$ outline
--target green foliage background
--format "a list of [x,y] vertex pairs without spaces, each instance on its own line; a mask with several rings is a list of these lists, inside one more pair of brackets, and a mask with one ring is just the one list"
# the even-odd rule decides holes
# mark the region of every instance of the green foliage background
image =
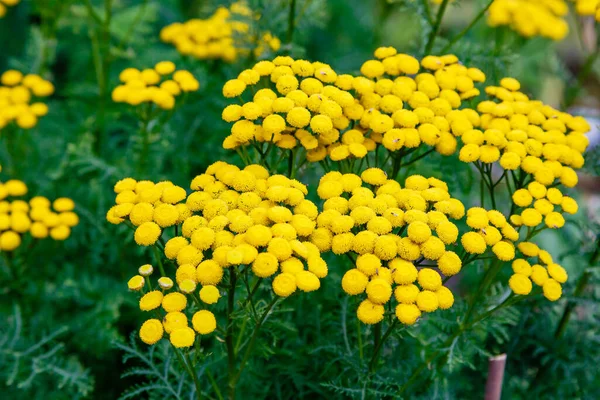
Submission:
[[[50,114],[20,139],[27,156],[18,161],[17,177],[27,182],[31,194],[74,197],[81,222],[66,243],[45,242],[24,260],[27,268],[17,290],[2,286],[0,337],[0,382],[4,398],[189,398],[191,383],[165,347],[148,348],[132,336],[142,321],[135,298],[127,292],[125,282],[151,255],[136,246],[128,228],[108,225],[104,217],[114,198],[111,187],[119,178],[134,175],[140,148],[134,135],[139,123],[126,108],[110,103],[109,94],[118,81],[118,72],[127,67],[147,68],[164,59],[191,70],[202,84],[153,140],[148,173],[143,178],[155,180],[168,179],[186,188],[191,178],[217,159],[237,162],[237,156],[220,148],[228,127],[219,116],[226,102],[221,95],[222,84],[245,67],[247,59],[233,65],[185,59],[157,38],[160,28],[172,22],[210,15],[217,5],[228,1],[166,0],[93,0],[93,11],[104,19],[104,4],[111,3],[112,20],[108,30],[92,18],[83,0],[25,0],[0,21],[0,72],[10,68],[41,74],[52,80],[58,90],[49,100]],[[554,305],[533,295],[527,303],[503,311],[444,348],[444,355],[420,372],[409,391],[399,395],[399,390],[419,365],[438,349],[455,327],[465,304],[459,299],[451,310],[434,314],[418,325],[396,332],[384,350],[382,366],[365,391],[367,372],[357,349],[355,300],[341,295],[339,284],[345,266],[332,266],[320,292],[293,297],[267,322],[256,356],[242,379],[244,398],[479,398],[485,385],[488,355],[509,353],[504,389],[506,398],[600,398],[598,312],[598,289],[573,295],[575,282],[587,267],[591,282],[598,283],[598,269],[588,267],[597,247],[598,225],[586,218],[584,209],[560,233],[543,236],[543,240],[568,270],[571,278],[562,300]],[[251,0],[250,5],[266,17],[256,23],[282,38],[284,53],[330,63],[338,72],[356,72],[378,45],[393,45],[403,52],[421,55],[428,32],[422,1],[298,0],[294,28],[289,30],[289,0]],[[561,47],[542,39],[523,40],[508,30],[493,30],[480,23],[453,50],[465,64],[482,67],[491,83],[508,74],[522,81],[527,92],[559,106],[564,87],[573,86],[574,76],[562,59]],[[452,194],[473,205],[469,189],[477,177],[467,168],[459,168],[457,158],[433,157],[415,167],[424,175],[442,177],[451,184]],[[487,1],[454,1],[436,47],[440,51]],[[565,334],[557,340],[553,332],[567,300],[580,306]],[[482,266],[474,265],[464,271],[462,280],[456,283],[460,299],[481,274]],[[206,363],[215,372],[224,366],[217,340],[207,348]],[[496,285],[480,309],[506,295],[506,285]],[[588,172],[598,175],[598,151],[589,154]],[[318,178],[315,170],[308,170],[302,179],[314,185]],[[8,157],[4,140],[0,138],[0,164]],[[362,340],[372,340],[366,328]]]

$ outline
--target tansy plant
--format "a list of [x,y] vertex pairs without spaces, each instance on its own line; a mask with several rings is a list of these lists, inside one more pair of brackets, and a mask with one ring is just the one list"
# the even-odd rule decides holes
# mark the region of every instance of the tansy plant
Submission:
[[[321,258],[320,248],[309,240],[315,229],[318,212],[316,205],[306,198],[307,188],[302,183],[282,175],[271,175],[265,167],[255,164],[241,168],[222,162],[216,162],[190,183],[191,193],[169,182],[154,183],[126,178],[115,185],[116,205],[109,210],[106,218],[113,224],[127,223],[133,230],[137,245],[153,247],[158,274],[150,264],[139,267],[139,273],[128,281],[128,288],[140,294],[139,308],[148,314],[148,320],[140,327],[140,337],[146,344],[154,344],[166,336],[176,354],[196,381],[197,374],[190,358],[191,350],[207,344],[206,336],[216,337],[225,344],[229,365],[227,382],[231,397],[235,397],[236,385],[252,353],[259,330],[273,308],[282,300],[298,292],[311,292],[320,288],[320,280],[328,275],[327,263]],[[272,287],[272,295],[262,295],[260,291],[262,285]],[[240,348],[240,341],[249,334],[251,339],[244,348]],[[226,308],[217,309],[217,303],[226,303]],[[239,322],[241,312],[244,320]]]
[[[278,302],[298,291],[313,292],[334,268],[342,279],[337,284],[347,295],[356,296],[356,316],[363,323],[373,327],[374,343],[368,367],[374,374],[387,337],[407,326],[427,322],[426,314],[452,307],[456,298],[445,282],[473,262],[485,265],[481,282],[449,340],[453,340],[485,318],[534,292],[554,301],[561,297],[561,285],[568,279],[565,270],[531,240],[544,229],[558,229],[564,225],[563,213],[576,213],[578,204],[563,192],[578,183],[574,169],[582,167],[589,127],[585,120],[558,111],[521,93],[518,80],[504,77],[498,86],[486,86],[483,71],[462,65],[453,54],[416,58],[387,47],[376,49],[374,59],[363,62],[359,75],[339,74],[326,64],[282,56],[258,62],[224,84],[223,95],[239,102],[225,106],[221,117],[232,126],[222,146],[237,151],[246,167],[217,162],[192,181],[189,192],[167,181],[156,183],[128,178],[115,184],[116,204],[107,214],[109,222],[131,226],[137,244],[154,248],[155,262],[142,266],[127,286],[140,295],[140,309],[150,316],[140,329],[141,340],[152,345],[166,336],[201,393],[195,359],[208,357],[203,349],[224,350],[228,358],[227,382],[230,398],[234,398],[238,381],[252,353],[259,330]],[[479,203],[469,208],[451,195],[446,181],[414,174],[398,179],[408,167],[434,154],[459,157],[464,166],[480,173]],[[508,284],[513,293],[483,312],[478,302],[507,263],[513,269]],[[316,204],[307,199],[308,188],[293,177],[308,171],[321,175],[316,192],[323,204]],[[222,396],[211,371],[205,370],[216,394]],[[242,349],[238,343],[251,326],[252,334]],[[270,295],[260,291],[261,283],[273,288]],[[405,385],[410,385],[423,367],[419,367]],[[218,342],[202,339],[206,335],[216,336]],[[358,326],[359,341],[364,328]]]
[[54,87],[52,83],[35,74],[29,74],[25,75],[21,72],[16,70],[7,70],[0,75],[0,140],[5,143],[8,157],[4,165],[8,173],[13,176],[18,175],[18,168],[21,160],[25,155],[26,139],[25,135],[27,131],[35,127],[38,123],[39,119],[47,114],[50,108],[41,99],[54,94]]
[[133,107],[136,114],[140,121],[140,127],[136,138],[140,145],[140,149],[137,169],[137,173],[143,173],[146,169],[151,144],[167,121],[171,118],[176,108],[184,102],[187,93],[197,91],[200,85],[192,73],[186,70],[177,70],[175,64],[170,61],[160,61],[154,67],[141,70],[134,68],[127,68],[119,74],[120,83],[112,92],[112,100],[116,103],[124,103]]
[[57,241],[65,241],[71,234],[71,229],[79,224],[79,218],[75,210],[75,203],[70,198],[62,197],[52,201],[45,197],[37,195],[27,199],[28,187],[23,181],[12,179],[0,183],[0,252],[3,257],[4,269],[3,273],[8,280],[6,286],[17,292],[22,291],[24,280],[26,276],[25,271],[30,260],[30,254],[40,241],[48,238]]

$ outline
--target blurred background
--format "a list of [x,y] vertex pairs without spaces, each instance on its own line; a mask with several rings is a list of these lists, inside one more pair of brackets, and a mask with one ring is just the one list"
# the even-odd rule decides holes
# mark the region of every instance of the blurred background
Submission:
[[[114,198],[112,187],[118,179],[134,175],[140,144],[134,133],[140,124],[134,112],[109,100],[121,71],[127,67],[148,68],[165,59],[191,71],[200,82],[200,91],[191,93],[158,135],[153,135],[147,170],[139,179],[170,180],[184,187],[215,160],[238,162],[237,154],[223,150],[220,144],[230,128],[219,116],[227,103],[221,94],[222,85],[252,63],[251,57],[242,57],[233,63],[185,57],[159,39],[159,30],[170,23],[211,16],[217,7],[232,2],[199,0],[23,0],[0,19],[0,72],[11,69],[40,74],[54,83],[57,92],[47,100],[51,112],[23,137],[27,152],[13,176],[0,174],[2,181],[16,177],[27,182],[31,194],[42,193],[49,197],[69,196],[75,199],[81,222],[68,241],[42,243],[31,256],[28,283],[17,293],[4,290],[0,308],[0,381],[4,398],[81,398],[114,399],[127,392],[131,398],[147,398],[128,391],[141,381],[139,376],[122,375],[140,361],[122,363],[123,354],[150,357],[145,347],[134,350],[128,339],[142,321],[134,296],[129,296],[125,283],[138,267],[151,257],[134,244],[128,228],[109,225],[104,217]],[[577,279],[596,254],[600,220],[599,179],[600,65],[589,58],[598,51],[595,22],[569,14],[568,21],[581,27],[558,43],[539,37],[524,39],[506,28],[492,29],[482,19],[452,50],[465,65],[481,67],[491,85],[506,75],[518,78],[530,96],[589,119],[591,127],[589,152],[579,188],[580,212],[560,231],[541,238],[574,278],[564,301],[576,298],[577,312],[567,334],[557,339],[544,326],[555,323],[565,305],[532,300],[522,312],[510,315],[493,327],[495,334],[475,333],[459,358],[447,359],[447,374],[431,378],[434,383],[414,393],[413,397],[480,398],[487,373],[487,355],[509,348],[505,398],[526,398],[530,384],[544,365],[541,397],[597,398],[600,394],[596,361],[600,359],[597,306],[598,288],[572,296]],[[395,46],[399,51],[421,56],[427,34],[424,1],[296,0],[294,30],[289,27],[290,0],[254,0],[247,3],[263,17],[254,22],[260,31],[270,31],[282,41],[278,53],[328,63],[339,73],[355,73],[379,45]],[[269,389],[280,398],[350,396],[341,390],[354,366],[347,360],[338,365],[329,362],[340,354],[340,314],[351,308],[338,299],[339,271],[318,294],[318,305],[298,298],[289,308],[311,312],[290,312],[288,323],[277,328],[291,339],[281,353],[298,360],[286,370],[271,371],[263,361],[263,378],[275,382],[250,393],[261,399]],[[410,371],[402,371],[402,362],[416,359],[436,330],[443,331],[448,321],[455,321],[458,309],[433,319],[430,327],[408,332],[393,357],[398,361],[389,365],[391,380],[402,381]],[[472,204],[468,191],[476,175],[471,171],[456,172],[457,158],[432,157],[415,167],[421,174],[442,177],[451,185],[452,194]],[[487,0],[451,1],[435,49],[440,50],[486,6]],[[455,285],[460,291],[469,285],[478,270],[472,269]],[[0,164],[8,154],[0,132]],[[493,46],[499,29],[503,30],[503,43]],[[315,184],[317,177],[309,172],[305,182]],[[596,283],[599,275],[593,269],[589,278]],[[267,51],[262,58],[275,56]]]

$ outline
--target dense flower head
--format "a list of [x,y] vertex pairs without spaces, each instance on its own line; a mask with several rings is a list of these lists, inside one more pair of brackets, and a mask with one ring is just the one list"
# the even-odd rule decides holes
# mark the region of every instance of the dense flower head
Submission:
[[509,261],[515,258],[515,244],[519,239],[519,233],[511,224],[502,213],[496,210],[489,210],[479,207],[473,207],[467,210],[466,217],[466,225],[473,230],[461,234],[461,242],[466,254],[473,255],[481,255],[490,250],[495,257],[502,261]]
[[463,145],[459,153],[460,160],[467,163],[473,163],[481,170],[487,169],[491,172],[492,165],[496,165],[505,170],[504,174],[513,178],[513,182],[516,186],[512,196],[515,214],[510,216],[510,222],[515,226],[534,227],[543,223],[550,228],[561,228],[564,224],[563,212],[574,214],[577,210],[577,203],[571,198],[563,194],[563,190],[556,186],[574,187],[579,181],[575,170],[581,168],[584,163],[583,153],[589,144],[586,134],[591,128],[584,118],[559,111],[539,101],[531,100],[520,91],[520,84],[515,78],[505,78],[500,81],[500,86],[490,86],[485,89],[490,99],[479,102],[477,108],[481,115],[480,129],[473,129],[466,132],[460,137]]
[[[331,251],[335,254],[350,254],[355,261],[355,268],[348,270],[342,279],[342,288],[349,295],[366,295],[366,299],[361,303],[357,311],[358,319],[367,324],[377,323],[383,319],[386,303],[393,300],[397,303],[396,314],[403,324],[414,324],[422,312],[432,312],[439,308],[446,309],[454,303],[452,293],[442,285],[442,278],[436,267],[444,276],[452,276],[460,271],[462,263],[458,255],[445,247],[455,243],[459,234],[458,227],[450,220],[463,218],[465,210],[463,204],[449,195],[446,183],[438,179],[414,175],[407,178],[403,187],[396,181],[387,179],[385,172],[375,167],[364,171],[361,176],[331,172],[323,176],[318,186],[318,195],[325,201],[322,212],[317,219],[317,227],[309,239],[321,251]],[[363,187],[363,183],[374,188]]]
[[[207,307],[217,303],[221,296],[220,289],[228,269],[234,269],[236,274],[249,273],[260,279],[267,279],[276,296],[287,297],[298,291],[310,292],[319,289],[321,280],[327,276],[328,269],[317,246],[309,240],[317,225],[318,210],[315,204],[305,198],[308,191],[304,184],[281,175],[272,175],[261,165],[248,165],[244,169],[219,161],[209,166],[204,174],[196,176],[190,184],[191,193],[169,182],[154,183],[126,178],[115,184],[116,203],[107,214],[107,219],[114,224],[127,221],[136,228],[134,239],[141,246],[158,246],[174,268],[174,280],[162,275],[158,281],[160,290],[148,291],[140,299],[140,309],[147,312],[161,308],[168,314],[179,313],[187,317],[176,314],[181,326],[173,327],[173,315],[164,329],[175,347],[186,347],[193,344],[195,334],[208,334],[216,330],[216,317],[209,310],[195,310],[191,298],[195,296]],[[155,268],[145,264],[128,283],[129,290],[139,291],[145,288],[144,277],[148,280]],[[188,320],[192,322],[193,329],[188,327]]]
[[568,278],[568,274],[564,268],[553,260],[549,252],[538,247],[535,243],[525,241],[518,244],[518,248],[519,256],[512,263],[513,274],[509,281],[509,285],[513,292],[520,295],[526,295],[530,293],[532,289],[533,283],[542,288],[543,295],[550,301],[556,301],[562,296],[562,284],[566,282]]
[[[540,36],[555,40],[561,40],[569,33],[568,24],[565,19],[568,12],[568,5],[566,0],[495,0],[489,8],[487,23],[493,27],[507,26],[522,36],[528,38],[536,36]],[[582,3],[592,3],[592,1],[586,0],[578,0]],[[591,14],[595,14],[595,9]],[[578,10],[580,6],[578,3]]]
[[461,64],[456,56],[450,54],[441,56],[427,56],[420,60],[406,54],[398,53],[393,47],[383,47],[375,50],[375,59],[366,61],[360,69],[362,76],[353,78],[352,87],[356,91],[359,102],[365,111],[355,129],[382,146],[391,152],[404,152],[416,150],[422,143],[434,147],[436,151],[444,155],[451,155],[457,147],[456,137],[479,124],[479,116],[474,110],[466,108],[459,111],[463,101],[477,96],[481,93],[476,86],[485,80],[484,72],[476,68],[469,68]]
[[127,221],[136,228],[134,237],[137,244],[141,246],[151,246],[160,240],[164,229],[182,223],[187,217],[191,215],[191,211],[184,202],[187,196],[187,191],[182,187],[175,185],[169,181],[164,181],[156,183],[145,180],[137,181],[132,178],[126,178],[117,182],[114,187],[115,197],[115,205],[109,209],[106,216],[108,221],[113,224],[119,224]]
[[20,3],[20,0],[4,0],[0,1],[0,18],[4,17],[8,11],[8,7],[12,7],[15,6]]
[[248,7],[246,3],[241,1],[231,4],[229,8],[220,7],[209,17],[205,19],[192,19],[182,23],[174,23],[163,28],[160,33],[160,38],[163,42],[172,44],[183,55],[188,55],[198,59],[221,59],[227,62],[233,62],[241,56],[247,55],[251,48],[256,58],[270,51],[277,51],[281,46],[280,40],[267,31],[260,32],[257,39],[252,31],[252,22],[260,17]]
[[112,93],[112,100],[118,103],[126,103],[135,106],[145,103],[153,104],[162,109],[169,110],[174,108],[176,103],[176,98],[183,93],[197,91],[199,88],[199,83],[193,75],[187,70],[176,70],[175,64],[170,61],[160,61],[152,68],[140,70],[133,68],[127,68],[121,72],[119,77],[121,84],[114,89]]
[[48,106],[39,99],[52,95],[54,91],[54,87],[52,83],[35,74],[29,74],[25,75],[19,71],[15,70],[8,70],[0,75],[0,130],[13,122],[19,127],[23,129],[30,129],[37,125],[39,118],[48,114]]
[[[350,75],[338,75],[329,65],[318,62],[312,62],[280,56],[271,61],[260,61],[250,69],[242,71],[237,78],[226,82],[223,88],[223,95],[228,98],[240,97],[243,105],[231,104],[223,110],[222,117],[225,121],[233,123],[230,135],[224,140],[223,147],[231,149],[252,144],[272,143],[281,149],[303,148],[307,152],[306,159],[311,162],[323,160],[333,144],[344,138],[356,144],[352,149],[362,158],[368,149],[374,149],[374,143],[362,140],[362,134],[351,130],[349,126],[362,117],[363,110],[349,91],[352,78]],[[255,91],[259,84],[262,88]],[[252,100],[248,99],[252,91]]]
[[79,216],[74,212],[75,204],[70,198],[59,198],[53,202],[42,196],[35,196],[28,200],[23,199],[28,191],[26,184],[19,180],[9,180],[0,184],[0,251],[10,252],[15,250],[23,243],[23,237],[27,234],[36,240],[48,238],[58,241],[64,241],[70,236],[72,228],[79,224]]

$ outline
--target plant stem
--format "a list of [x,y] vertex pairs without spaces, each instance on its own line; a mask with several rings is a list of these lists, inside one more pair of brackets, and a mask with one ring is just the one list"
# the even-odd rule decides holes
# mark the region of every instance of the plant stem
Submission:
[[198,400],[202,398],[201,390],[201,386],[196,373],[195,372],[193,368],[193,365],[189,357],[189,352],[185,352],[184,355],[188,368],[188,370],[193,379],[196,390],[196,396]]
[[290,0],[290,4],[288,16],[288,22],[287,43],[291,44],[293,40],[293,38],[295,27],[295,18],[296,0]]
[[452,39],[442,50],[439,54],[445,54],[463,37],[468,33],[485,14],[495,0],[490,0],[486,6],[480,11],[467,27]]
[[358,343],[359,355],[361,362],[364,358],[363,351],[362,338],[361,328],[362,329],[361,323],[359,319],[356,319],[357,325],[357,335]]
[[432,30],[425,48],[425,55],[429,55],[432,51],[436,36],[437,36],[440,30],[443,17],[449,2],[449,0],[443,0],[438,10],[435,23]]
[[[376,369],[377,362],[381,349],[386,341],[393,332],[398,322],[398,318],[395,318],[386,331],[381,339],[378,343],[374,350],[373,355],[369,364],[369,373],[374,373]],[[381,324],[377,324],[378,327]]]
[[223,400],[224,399],[222,394],[214,377],[208,368],[207,366],[205,370],[207,376],[210,381],[213,388],[217,397],[219,400]]
[[235,358],[236,358],[234,345],[233,328],[234,328],[233,324],[232,315],[234,311],[235,299],[235,291],[237,278],[234,267],[229,267],[229,283],[227,309],[227,322],[226,343],[228,362],[228,373],[230,385],[230,398],[235,399],[235,386],[231,386],[231,383],[234,378],[235,370]]
[[433,25],[433,22],[430,8],[429,4],[429,0],[420,0],[422,6],[425,14],[425,17],[430,26]]
[[229,380],[229,386],[230,394],[229,396],[230,400],[235,400],[235,395],[236,385],[239,380],[244,369],[250,357],[260,330],[268,315],[276,304],[280,299],[279,297],[274,297],[270,303],[269,303],[261,317],[257,322],[252,333],[252,335],[241,362],[239,368],[237,372],[233,378]]
[[[554,335],[554,339],[559,339],[563,335],[570,320],[572,313],[576,306],[576,302],[570,301],[566,305]],[[577,284],[573,295],[577,298],[581,296],[586,288],[591,276],[591,271],[584,271]],[[589,266],[593,266],[600,256],[600,237],[596,243],[596,247],[590,258]]]
[[[191,368],[191,363],[189,366],[186,362],[182,356],[179,349],[177,348],[172,344],[171,344],[178,360],[183,367],[188,373],[192,379],[193,379],[196,391],[196,396],[197,400],[200,400],[202,397],[200,389],[200,386],[196,376],[194,372]],[[189,357],[186,356],[186,357],[189,361]]]
[[157,246],[153,246],[153,250],[159,266],[159,270],[161,274],[161,277],[165,277],[166,276],[162,261],[160,254],[159,249]]

